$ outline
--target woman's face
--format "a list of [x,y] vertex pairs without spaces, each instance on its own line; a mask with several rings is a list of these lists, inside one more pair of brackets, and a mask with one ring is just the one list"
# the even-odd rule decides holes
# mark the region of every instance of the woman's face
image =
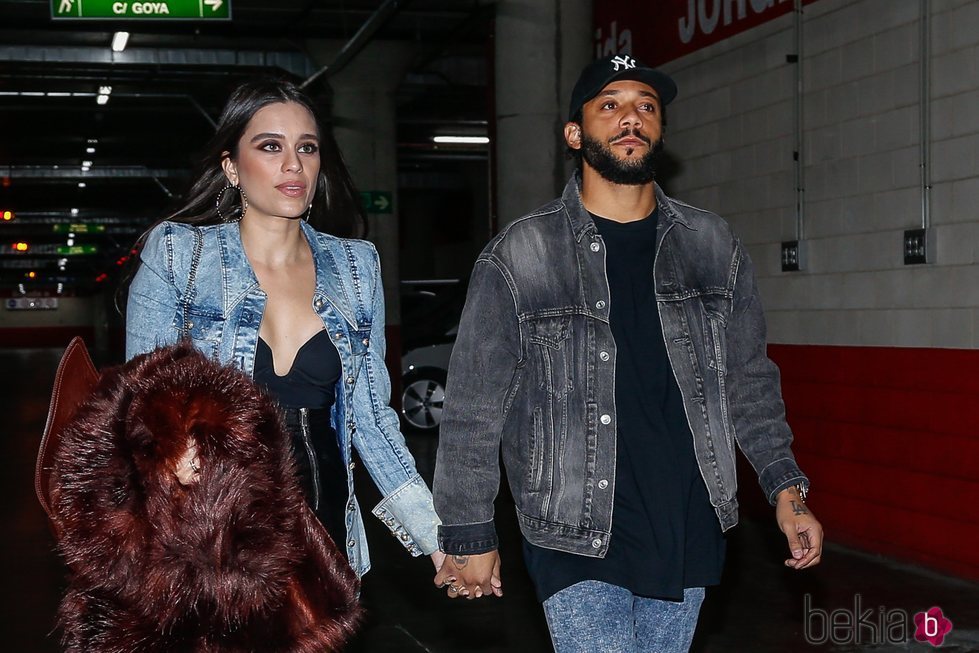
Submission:
[[240,185],[247,197],[248,207],[243,219],[252,220],[270,217],[291,219],[302,218],[313,200],[320,168],[319,139],[315,118],[304,106],[291,102],[269,104],[257,111],[248,124],[239,141],[237,157],[233,160],[228,155],[221,163],[230,183]]

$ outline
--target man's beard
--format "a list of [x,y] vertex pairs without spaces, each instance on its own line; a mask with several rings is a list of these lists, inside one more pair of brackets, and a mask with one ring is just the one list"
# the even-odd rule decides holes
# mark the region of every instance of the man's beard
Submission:
[[657,155],[662,149],[662,137],[642,156],[634,160],[623,160],[616,157],[611,148],[611,143],[629,136],[643,140],[648,145],[652,144],[650,139],[636,130],[626,130],[604,143],[585,134],[581,135],[582,157],[600,176],[610,182],[621,185],[644,185],[654,181],[656,173],[655,167]]

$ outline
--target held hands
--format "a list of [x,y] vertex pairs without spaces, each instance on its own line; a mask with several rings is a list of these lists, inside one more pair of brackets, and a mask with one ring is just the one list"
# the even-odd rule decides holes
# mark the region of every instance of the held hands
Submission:
[[447,588],[448,598],[456,598],[460,596],[471,599],[492,595],[499,597],[503,595],[500,573],[501,562],[498,552],[494,550],[488,553],[472,555],[448,555],[444,557],[444,562],[435,577],[434,584],[439,588]]
[[780,529],[785,534],[792,557],[786,560],[784,564],[789,567],[798,570],[814,566],[820,562],[823,543],[823,530],[821,525],[808,509],[795,486],[780,491],[776,498],[776,518]]

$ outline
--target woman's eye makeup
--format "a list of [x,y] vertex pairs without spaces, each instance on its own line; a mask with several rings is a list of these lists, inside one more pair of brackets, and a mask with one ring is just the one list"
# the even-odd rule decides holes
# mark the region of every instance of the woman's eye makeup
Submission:
[[[304,154],[313,154],[319,151],[319,147],[317,143],[309,142],[297,145],[297,151]],[[266,141],[259,144],[258,148],[263,151],[272,152],[277,152],[282,150],[282,145],[276,141]]]

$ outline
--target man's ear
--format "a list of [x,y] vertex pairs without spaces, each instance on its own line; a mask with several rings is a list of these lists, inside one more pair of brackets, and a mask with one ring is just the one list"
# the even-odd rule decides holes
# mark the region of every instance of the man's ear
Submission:
[[221,165],[226,177],[231,185],[238,185],[238,176],[236,166],[230,155],[230,152],[223,152],[222,155]]
[[576,150],[581,148],[581,128],[579,124],[574,122],[567,122],[564,128],[564,137],[569,148]]

